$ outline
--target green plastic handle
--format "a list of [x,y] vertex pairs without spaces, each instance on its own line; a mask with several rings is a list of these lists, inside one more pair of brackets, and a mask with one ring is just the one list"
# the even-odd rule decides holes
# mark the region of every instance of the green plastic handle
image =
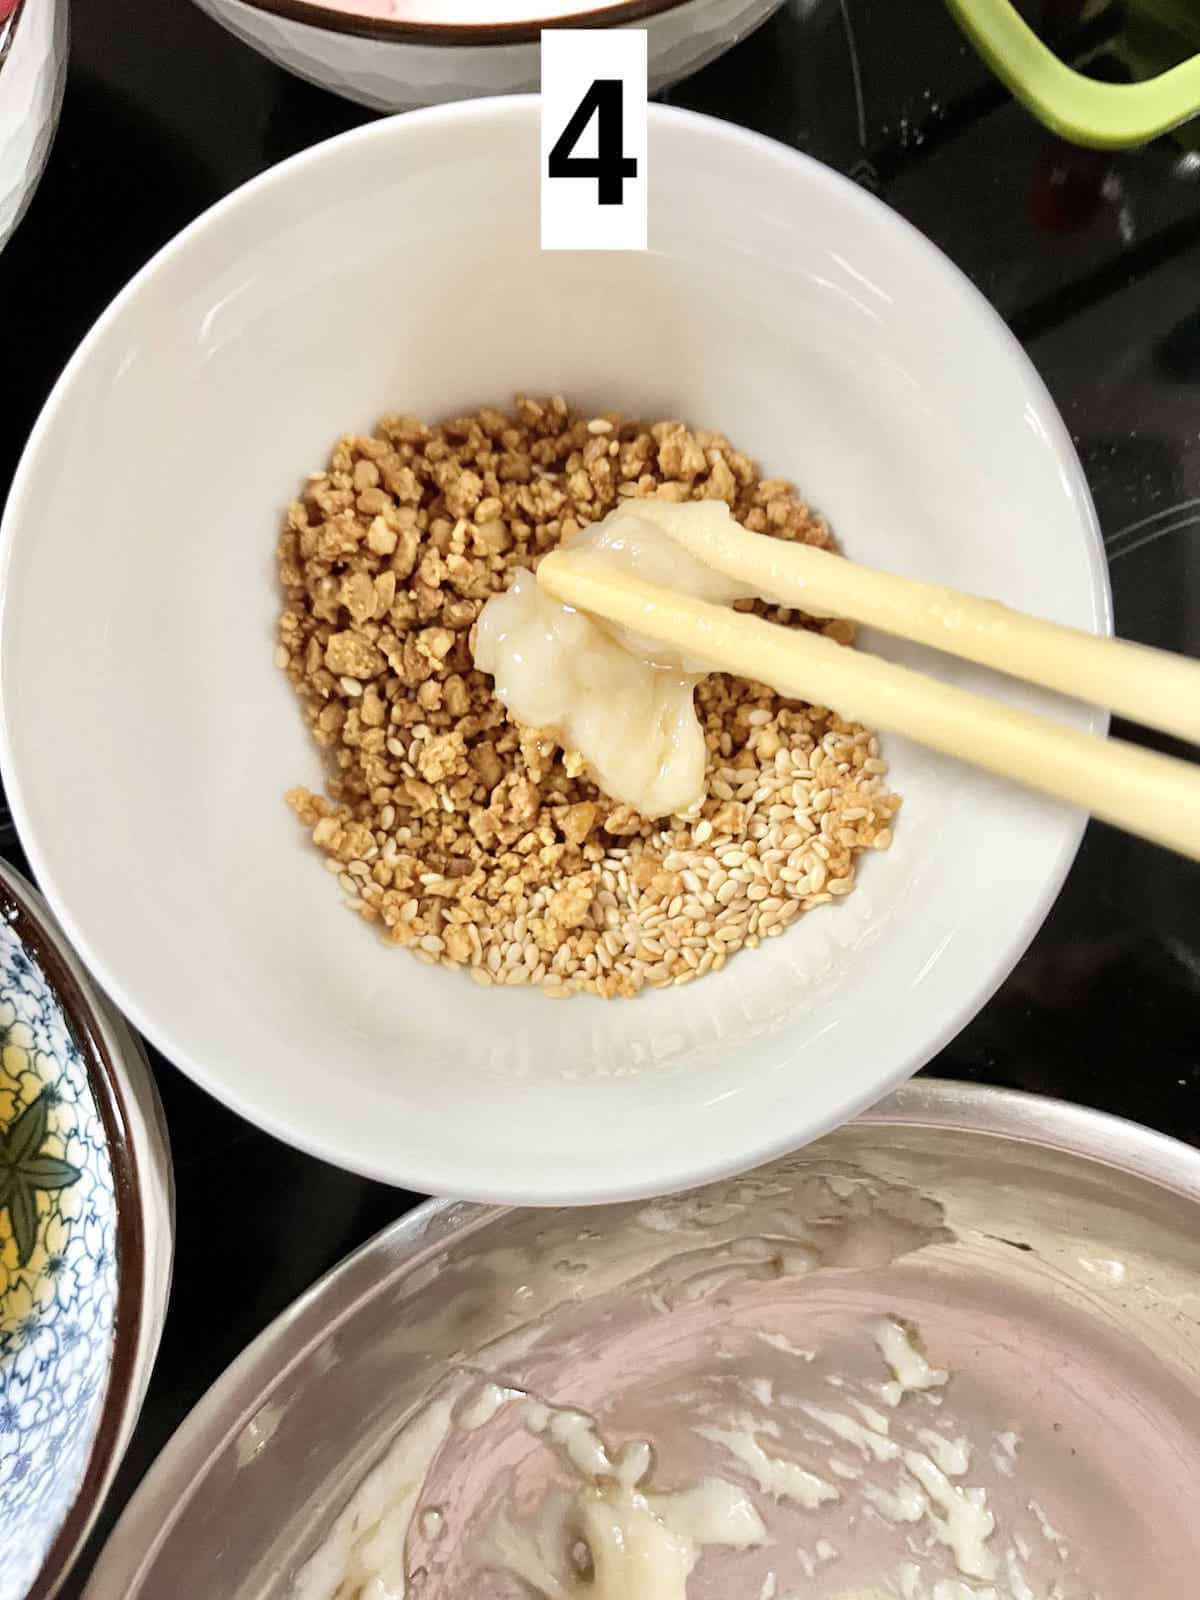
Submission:
[[1007,0],[946,0],[982,56],[1016,97],[1049,128],[1071,142],[1095,148],[1112,149],[1138,146],[1168,132],[1200,113],[1200,56],[1196,56],[1152,78],[1131,84],[1111,84],[1090,79],[1065,65],[1037,36]]

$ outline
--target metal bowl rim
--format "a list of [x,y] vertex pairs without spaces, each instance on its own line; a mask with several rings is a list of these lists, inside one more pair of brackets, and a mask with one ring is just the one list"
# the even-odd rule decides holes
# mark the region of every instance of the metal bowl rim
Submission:
[[[84,1594],[84,1600],[128,1600],[138,1594],[145,1573],[209,1465],[297,1364],[355,1314],[356,1306],[451,1238],[463,1238],[519,1207],[483,1205],[431,1197],[391,1223],[332,1268],[264,1329],[217,1379],[176,1430],[137,1489],[111,1534]],[[950,1080],[928,1078],[911,1081],[854,1120],[869,1127],[911,1127],[983,1135],[1081,1158],[1152,1184],[1200,1207],[1200,1150],[1126,1119],[1055,1098]]]

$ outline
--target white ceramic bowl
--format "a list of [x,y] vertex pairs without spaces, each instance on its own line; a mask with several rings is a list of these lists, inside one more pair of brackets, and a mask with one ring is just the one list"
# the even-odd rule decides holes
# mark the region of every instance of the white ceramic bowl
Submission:
[[244,42],[295,74],[373,109],[391,111],[482,96],[533,91],[540,85],[540,28],[548,23],[582,26],[634,26],[647,31],[649,88],[656,93],[708,63],[752,32],[776,10],[783,0],[578,0],[494,0],[482,10],[475,0],[367,0],[360,13],[316,0],[196,0],[200,7]]
[[21,219],[42,174],[56,130],[65,81],[68,52],[68,0],[25,0],[11,22],[11,44],[0,66],[0,249],[4,245]]
[[0,861],[0,1138],[6,1179],[0,1209],[0,1600],[46,1599],[58,1590],[102,1505],[138,1418],[159,1342],[167,1303],[173,1240],[173,1188],[162,1113],[142,1045],[94,989],[40,897],[17,873]]
[[[15,478],[0,536],[0,753],[21,835],[48,895],[95,972],[137,1025],[182,1068],[247,1117],[311,1153],[416,1190],[535,1203],[627,1197],[695,1184],[800,1145],[874,1101],[935,1055],[1005,978],[1052,902],[1081,836],[1079,814],[889,738],[886,750],[905,803],[892,850],[868,861],[855,894],[693,986],[614,1003],[485,989],[385,946],[351,915],[281,799],[290,784],[322,780],[284,675],[273,670],[274,546],[280,509],[337,435],[399,408],[433,417],[526,391],[564,391],[580,404],[719,427],[772,472],[793,476],[862,560],[999,598],[1085,629],[1109,627],[1107,582],[1088,492],[1066,431],[1040,381],[997,317],[938,251],[879,203],[827,169],[736,127],[657,107],[650,114],[650,251],[623,255],[538,252],[536,101],[513,98],[417,113],[356,131],[283,164],[216,206],[150,263],[89,334],[46,405]],[[995,679],[993,691],[1091,728],[1099,716]],[[892,642],[885,654],[978,686],[987,675]]]

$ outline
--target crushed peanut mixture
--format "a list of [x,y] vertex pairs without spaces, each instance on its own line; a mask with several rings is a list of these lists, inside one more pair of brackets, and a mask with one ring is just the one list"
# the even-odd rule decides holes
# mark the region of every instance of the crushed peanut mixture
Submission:
[[[490,408],[431,427],[407,416],[385,416],[372,436],[345,436],[289,509],[277,549],[284,598],[276,652],[330,768],[327,797],[297,787],[287,797],[357,913],[426,961],[467,968],[481,984],[538,984],[552,996],[587,991],[609,998],[690,980],[721,968],[731,953],[779,934],[803,912],[851,891],[858,851],[887,848],[899,799],[886,788],[876,737],[825,709],[785,700],[766,686],[715,673],[697,687],[696,703],[709,751],[706,800],[696,816],[649,820],[600,794],[580,757],[509,721],[486,676],[472,668],[471,629],[486,598],[547,550],[608,513],[619,497],[721,498],[748,529],[829,548],[831,532],[783,480],[766,480],[723,436],[665,420],[650,427],[610,414],[585,419],[558,397],[543,403],[518,396],[512,416]],[[850,626],[756,605],[771,620],[816,628],[849,645]]]

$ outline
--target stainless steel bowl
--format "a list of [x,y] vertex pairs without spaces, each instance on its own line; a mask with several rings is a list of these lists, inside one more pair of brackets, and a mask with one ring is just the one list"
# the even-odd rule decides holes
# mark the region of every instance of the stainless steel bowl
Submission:
[[[272,1600],[287,1593],[293,1575],[413,1407],[466,1363],[486,1369],[491,1345],[505,1337],[504,1376],[574,1399],[617,1339],[623,1342],[623,1412],[673,1358],[670,1338],[636,1344],[648,1285],[685,1251],[735,1267],[746,1235],[772,1244],[747,1254],[761,1280],[799,1244],[825,1263],[796,1280],[790,1314],[808,1321],[815,1343],[833,1348],[853,1320],[891,1314],[916,1325],[930,1355],[953,1372],[940,1423],[988,1432],[993,1460],[980,1440],[971,1471],[988,1477],[997,1522],[1034,1516],[1031,1593],[1165,1600],[1193,1591],[1200,1544],[1193,1499],[1200,1476],[1200,1153],[1132,1125],[1057,1102],[931,1081],[915,1082],[864,1118],[761,1172],[673,1200],[537,1213],[432,1201],[386,1230],[299,1300],[231,1367],[176,1434],[120,1521],[87,1589],[89,1600],[220,1592],[224,1600]],[[904,1531],[853,1516],[840,1561],[813,1575],[805,1597],[839,1596],[875,1575],[859,1569]],[[758,1595],[761,1568],[712,1567],[695,1572],[688,1595]],[[571,1360],[552,1370],[528,1342],[507,1337],[537,1319],[570,1335]],[[718,1292],[701,1296],[718,1330],[738,1323],[736,1293],[717,1276]],[[891,1229],[886,1251],[867,1244],[858,1223],[868,1213]],[[1004,1457],[1009,1430],[1024,1439],[1017,1471]],[[469,1593],[434,1582],[421,1595]]]

